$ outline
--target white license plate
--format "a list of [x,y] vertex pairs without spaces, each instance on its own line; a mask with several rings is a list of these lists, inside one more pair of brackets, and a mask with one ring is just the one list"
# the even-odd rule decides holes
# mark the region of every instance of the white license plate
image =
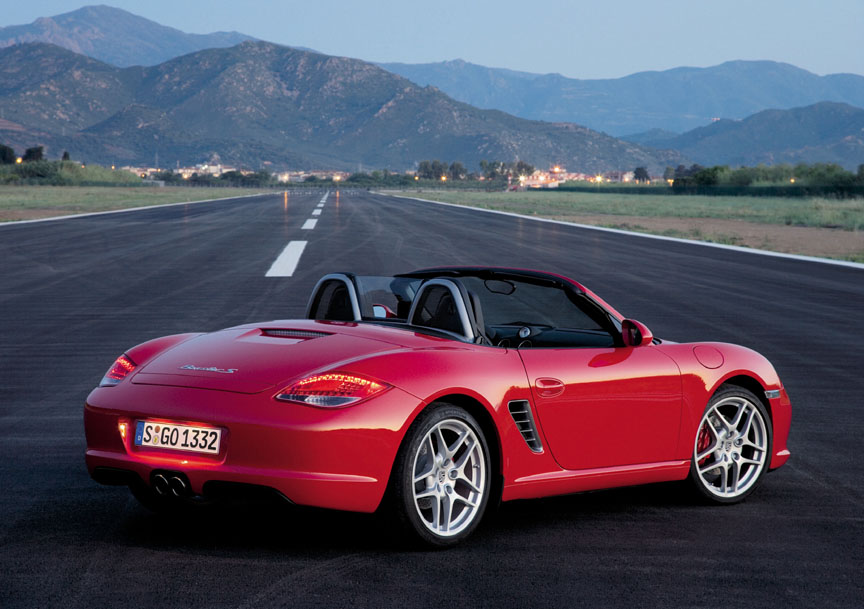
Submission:
[[146,421],[137,421],[134,442],[135,446],[143,446],[212,454],[219,454],[221,430],[219,429]]

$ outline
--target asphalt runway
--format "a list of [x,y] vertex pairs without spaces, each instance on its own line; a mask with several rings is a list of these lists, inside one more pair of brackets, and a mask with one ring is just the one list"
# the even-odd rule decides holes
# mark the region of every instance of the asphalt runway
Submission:
[[[0,227],[0,607],[445,607],[864,607],[864,398],[864,270],[621,235],[344,190],[317,208],[322,193],[267,196]],[[83,402],[113,360],[128,347],[157,336],[184,331],[206,331],[250,321],[302,316],[313,282],[329,271],[389,274],[425,266],[458,264],[527,267],[559,272],[582,281],[624,314],[643,321],[659,336],[673,340],[720,340],[748,345],[772,359],[793,400],[792,459],[743,504],[729,507],[699,506],[667,484],[504,504],[465,545],[443,552],[405,552],[381,534],[387,525],[373,516],[253,505],[232,506],[178,519],[156,516],[139,507],[125,489],[92,483],[84,467]],[[264,277],[273,262],[290,241],[307,241],[292,277]],[[302,228],[319,208],[314,228]]]

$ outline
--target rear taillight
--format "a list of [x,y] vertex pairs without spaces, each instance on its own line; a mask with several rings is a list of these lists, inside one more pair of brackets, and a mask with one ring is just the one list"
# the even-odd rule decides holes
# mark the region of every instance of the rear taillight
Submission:
[[104,376],[99,385],[101,387],[113,386],[118,384],[136,368],[136,364],[125,354],[118,358]]
[[390,385],[355,375],[340,373],[328,373],[304,378],[286,387],[275,396],[277,400],[296,402],[319,407],[344,407],[372,397],[389,389]]

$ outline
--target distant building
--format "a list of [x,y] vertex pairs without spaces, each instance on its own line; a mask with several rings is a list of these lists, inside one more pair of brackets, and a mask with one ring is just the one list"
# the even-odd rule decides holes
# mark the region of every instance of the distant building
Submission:
[[192,167],[186,167],[178,168],[173,172],[180,174],[185,179],[189,179],[192,175],[197,174],[200,176],[205,175],[216,177],[220,177],[222,174],[230,172],[237,171],[236,167],[221,165],[223,164],[199,164]]

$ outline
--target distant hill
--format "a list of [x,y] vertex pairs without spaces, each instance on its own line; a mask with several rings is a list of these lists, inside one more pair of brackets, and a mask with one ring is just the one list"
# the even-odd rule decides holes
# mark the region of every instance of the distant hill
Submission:
[[107,163],[153,165],[157,154],[163,166],[201,162],[218,154],[223,162],[255,167],[267,160],[275,167],[356,169],[358,165],[406,170],[422,159],[460,160],[472,169],[483,159],[510,161],[521,159],[541,166],[559,162],[572,170],[589,172],[645,166],[655,171],[681,161],[679,153],[654,151],[572,124],[527,121],[495,110],[481,110],[453,100],[433,87],[421,87],[364,61],[323,55],[256,41],[229,48],[204,50],[149,67],[118,68],[46,43],[31,43],[0,49],[0,140],[17,148],[45,144],[48,157],[56,157],[68,149],[76,159]]
[[864,76],[850,74],[816,75],[791,65],[769,61],[732,61],[708,68],[682,67],[664,71],[643,72],[616,79],[583,80],[566,78],[558,74],[536,74],[486,67],[456,60],[429,64],[384,63],[379,65],[420,85],[434,85],[455,99],[480,107],[499,109],[521,117],[540,120],[574,122],[618,136],[659,129],[680,133],[707,124],[714,118],[739,119],[770,108],[786,109],[814,104],[823,101],[834,101],[864,107]]
[[[616,79],[578,80],[555,74],[541,74],[486,67],[458,60],[427,64],[378,64],[422,87],[432,86],[454,99],[480,108],[495,109],[523,118],[558,123],[576,123],[644,146],[663,147],[667,132],[676,135],[708,124],[714,119],[742,119],[766,109],[791,109],[830,100],[864,108],[864,76],[845,74],[819,76],[787,64],[768,61],[733,61],[707,68],[684,67],[658,72],[643,72]],[[70,13],[37,19],[34,23],[0,28],[0,48],[30,41],[48,42],[117,67],[155,66],[184,55],[211,48],[226,48],[253,39],[238,32],[220,32],[203,35],[185,33],[117,8],[101,5],[84,7]],[[98,107],[89,108],[76,104],[74,111],[83,115],[69,117],[72,122],[103,111]],[[121,101],[131,102],[129,90],[118,91]],[[87,90],[84,83],[67,83],[83,94]],[[129,73],[111,76],[122,79],[135,78]],[[60,123],[67,120],[61,113],[57,118]]]
[[661,149],[667,147],[668,143],[679,135],[678,133],[656,128],[639,133],[621,136],[623,140],[649,147]]
[[766,110],[739,121],[722,120],[677,136],[665,137],[661,134],[640,134],[637,140],[646,145],[676,149],[684,155],[704,165],[727,164],[731,166],[790,163],[835,163],[852,170],[864,162],[864,109],[840,103],[824,102],[804,107],[785,110]]
[[229,47],[253,38],[236,32],[220,32],[209,34],[191,34],[156,23],[123,10],[103,5],[84,7],[74,11],[52,17],[42,17],[28,25],[17,25],[0,28],[0,48],[26,42],[44,42],[53,44],[116,66],[155,65],[176,57],[204,49]]

